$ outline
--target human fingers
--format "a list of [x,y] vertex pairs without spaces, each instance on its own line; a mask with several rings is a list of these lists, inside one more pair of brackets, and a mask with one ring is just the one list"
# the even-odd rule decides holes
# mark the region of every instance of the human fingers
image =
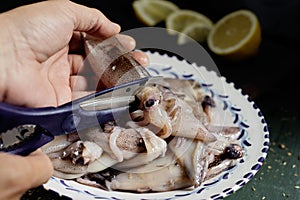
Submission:
[[[83,50],[84,46],[84,38],[80,32],[78,31],[74,31],[73,35],[69,44],[70,52]],[[134,49],[136,45],[135,39],[130,36],[122,34],[118,34],[116,35],[115,35],[125,49],[125,50],[130,51]],[[106,37],[105,39],[99,38],[97,37],[100,43],[103,40],[107,39]]]
[[95,91],[100,89],[98,85],[100,84],[99,81],[100,81],[98,77],[96,77],[96,75],[91,76],[87,76],[75,75],[70,77],[70,85],[72,92],[81,91]]
[[53,167],[51,162],[48,156],[45,154],[39,149],[28,156],[26,157],[22,157],[27,160],[28,166],[28,168],[24,167],[23,168],[27,175],[28,176],[32,176],[32,174],[35,174],[35,176],[27,179],[31,182],[30,185],[31,188],[36,187],[42,184],[47,182],[52,175],[53,173]]
[[149,62],[149,58],[144,52],[138,51],[135,51],[131,52],[131,53],[134,59],[144,67],[148,66],[150,61]]
[[128,35],[121,34],[117,34],[116,37],[120,43],[121,47],[119,48],[124,48],[122,49],[126,51],[123,53],[127,52],[131,52],[130,51],[134,50],[135,46],[136,48],[136,43],[135,39]]
[[[72,73],[69,75],[75,75],[79,74],[87,76],[89,76],[93,75],[93,72],[87,61],[86,63],[85,56],[77,54],[69,54],[69,57],[68,57],[71,69],[70,72]],[[138,51],[133,51],[131,52],[130,52],[135,59],[143,66],[145,67],[148,66],[149,62],[149,58],[148,57],[144,52]],[[135,43],[136,42],[128,42],[131,44],[127,44],[127,49],[131,49],[136,45],[131,43]],[[125,38],[121,39],[122,40]]]
[[78,31],[74,31],[70,41],[69,44],[69,53],[84,54],[84,47],[83,38],[81,32]]
[[71,76],[70,79],[70,85],[72,92],[77,91],[83,91],[87,90],[88,86],[88,81],[87,77],[82,76],[78,75],[74,75],[76,76]]
[[[69,44],[69,49],[70,53],[78,53],[83,54],[84,52],[84,38],[80,32],[76,31],[73,34],[73,35]],[[131,37],[127,35],[122,34],[119,34],[115,35],[119,41],[121,45],[121,51],[122,49],[126,52],[132,51],[135,48],[136,44],[135,40]],[[97,37],[95,38],[92,39],[97,39],[100,43],[104,40],[102,39]],[[87,38],[91,37],[89,36],[85,37]]]
[[89,95],[93,93],[95,93],[95,91],[74,91],[72,94],[72,100],[78,99],[85,96]]
[[103,13],[96,9],[77,4],[70,1],[65,2],[68,4],[66,8],[70,11],[71,19],[73,19],[74,25],[74,31],[77,31],[86,32],[94,36],[99,37],[103,39],[107,38],[120,32],[120,26],[117,24],[110,21]]
[[[85,56],[81,54],[69,54],[69,56],[68,57],[71,69],[71,75],[84,74],[91,74],[92,72],[91,68],[88,63]],[[121,35],[118,38],[122,44],[124,48],[125,52],[123,53],[129,52],[133,50],[135,46],[135,40],[129,36]],[[147,65],[149,61],[148,57],[142,52],[131,52],[133,56],[141,65],[146,66],[148,66]],[[73,47],[78,47],[81,45],[78,45],[74,44]]]
[[[70,53],[68,57],[71,68],[71,75],[82,74],[91,74],[92,71],[90,66],[88,66],[89,63],[85,60],[88,55],[84,55],[84,53],[80,54],[76,53],[82,51],[84,52],[83,46],[83,42],[84,38],[77,32],[75,32],[70,43],[70,47],[69,48],[71,52],[77,52],[75,53]],[[134,39],[132,37],[125,35],[118,34],[116,36],[120,43],[120,49],[124,51],[123,53],[126,53],[132,51],[135,47],[136,44]],[[95,39],[99,40],[99,46],[101,42],[103,42],[101,39],[97,38]],[[87,38],[90,36],[86,37]]]
[[80,74],[83,75],[87,75],[92,74],[92,70],[91,69],[88,65],[89,64],[85,61],[85,57],[84,55],[74,54],[69,54],[68,57],[68,61],[71,68],[70,71],[70,75],[76,75]]
[[0,199],[19,199],[23,193],[27,191],[28,189],[36,187],[46,182],[51,176],[53,172],[52,164],[47,156],[39,150],[25,157],[4,153],[0,153],[0,177],[1,175],[0,184],[0,188],[1,192],[0,195]]
[[116,36],[120,42],[126,52],[130,52],[135,59],[143,66],[145,67],[146,66],[149,64],[149,60],[148,56],[144,53],[140,51],[132,51],[134,50],[136,46],[136,42],[135,39],[130,36],[122,34],[121,34],[116,35]]

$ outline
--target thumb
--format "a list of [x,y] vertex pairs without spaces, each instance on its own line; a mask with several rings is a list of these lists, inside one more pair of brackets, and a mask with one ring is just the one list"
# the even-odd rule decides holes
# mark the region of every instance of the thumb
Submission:
[[28,189],[36,187],[46,182],[50,178],[53,173],[53,168],[50,160],[47,155],[40,150],[38,150],[25,157],[23,156],[13,155],[5,153],[0,153],[0,169],[1,167],[0,174],[1,175],[0,188],[1,190],[16,194],[21,194],[27,191]]
[[51,162],[48,156],[45,154],[40,150],[40,149],[30,154],[29,156],[23,158],[26,160],[28,167],[28,168],[24,170],[27,170],[27,173],[30,177],[30,175],[34,174],[36,175],[28,179],[31,183],[31,188],[34,187],[36,187],[42,184],[47,182],[50,177],[52,176],[53,172],[53,167]]

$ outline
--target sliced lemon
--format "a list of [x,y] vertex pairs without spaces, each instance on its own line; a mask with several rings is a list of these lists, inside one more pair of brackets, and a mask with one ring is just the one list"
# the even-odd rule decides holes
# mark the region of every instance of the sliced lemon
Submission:
[[148,26],[153,26],[160,22],[165,20],[169,14],[180,8],[172,2],[171,1],[161,0],[135,0],[132,5],[135,13],[138,19],[143,23]]
[[210,31],[212,27],[212,26],[202,23],[197,23],[197,22],[189,25],[184,28],[180,34],[179,32],[177,43],[180,45],[186,44],[186,43],[194,41],[201,42],[205,42]]
[[167,27],[169,33],[174,35],[175,34],[179,33],[177,32],[182,32],[185,28],[193,23],[201,23],[205,24],[210,27],[213,26],[213,23],[209,18],[202,14],[198,12],[190,10],[180,9],[181,10],[177,10],[170,14],[166,19],[166,29]]
[[228,58],[235,59],[243,59],[256,54],[260,44],[261,40],[261,29],[259,21],[256,15],[252,12],[248,10],[239,10],[226,15],[222,18],[216,23],[214,27],[210,32],[207,40],[208,42],[208,46],[212,52],[219,55],[224,56]]

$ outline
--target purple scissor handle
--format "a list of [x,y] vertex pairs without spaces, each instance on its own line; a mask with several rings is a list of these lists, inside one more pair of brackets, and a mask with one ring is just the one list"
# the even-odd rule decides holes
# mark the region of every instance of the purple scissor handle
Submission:
[[[0,147],[0,151],[21,155],[26,155],[30,153],[54,139],[55,136],[77,132],[110,121],[129,113],[129,109],[134,109],[134,97],[139,88],[149,83],[153,83],[155,78],[151,77],[147,77],[130,82],[92,94],[57,107],[31,108],[27,108],[15,106],[0,102],[0,136],[1,142]],[[9,130],[26,124],[35,125],[34,133],[30,136],[22,141],[13,145],[8,146],[3,144],[1,137],[2,134],[9,134]]]

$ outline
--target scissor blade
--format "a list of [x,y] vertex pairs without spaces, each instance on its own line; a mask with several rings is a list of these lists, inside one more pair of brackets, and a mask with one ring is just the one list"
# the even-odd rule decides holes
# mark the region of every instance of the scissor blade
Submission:
[[135,101],[135,96],[141,89],[142,88],[148,85],[151,85],[159,83],[161,81],[162,77],[146,77],[148,78],[144,78],[123,84],[117,86],[108,90],[108,92],[100,95],[99,96],[95,95],[95,98],[90,99],[80,103],[80,107],[85,110],[101,110],[127,106]]

